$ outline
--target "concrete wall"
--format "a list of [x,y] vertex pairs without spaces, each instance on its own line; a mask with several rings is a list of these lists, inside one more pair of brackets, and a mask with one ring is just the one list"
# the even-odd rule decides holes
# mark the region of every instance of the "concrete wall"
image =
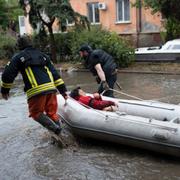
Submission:
[[154,46],[158,46],[163,44],[162,40],[160,36],[160,33],[156,32],[158,33],[147,33],[131,34],[123,34],[119,35],[122,36],[128,40],[134,47],[141,47]]
[[156,32],[154,33],[160,32],[161,27],[162,29],[161,15],[160,13],[152,14],[151,10],[150,9],[146,9],[142,8],[141,13],[142,14],[141,19],[142,28],[142,32]]

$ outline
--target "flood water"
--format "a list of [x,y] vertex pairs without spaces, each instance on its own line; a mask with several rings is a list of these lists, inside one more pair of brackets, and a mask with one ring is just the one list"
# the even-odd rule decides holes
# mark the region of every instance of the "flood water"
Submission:
[[[172,157],[155,153],[145,150],[113,144],[105,142],[90,140],[79,138],[78,141],[79,146],[75,148],[72,147],[63,149],[55,145],[51,144],[50,137],[45,129],[28,117],[28,111],[26,101],[26,97],[23,92],[23,88],[21,80],[16,80],[15,85],[11,92],[11,98],[7,101],[0,99],[0,180],[46,180],[112,180],[168,180],[176,180],[180,179],[180,160]],[[142,74],[119,73],[118,81],[123,88],[123,92],[144,99],[154,99],[176,104],[180,103],[180,76],[176,75]],[[93,77],[89,72],[76,72],[70,71],[62,75],[69,91],[77,86],[81,86],[86,92],[95,92],[97,85]],[[129,98],[116,93],[116,97]]]

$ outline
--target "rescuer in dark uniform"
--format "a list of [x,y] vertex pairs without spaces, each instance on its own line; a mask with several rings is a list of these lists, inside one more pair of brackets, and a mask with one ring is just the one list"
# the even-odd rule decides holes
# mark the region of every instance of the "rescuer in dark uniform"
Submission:
[[102,93],[105,89],[106,90],[104,94],[103,95],[111,97],[115,97],[113,95],[113,91],[107,89],[109,88],[113,89],[114,87],[114,85],[117,79],[117,66],[115,62],[114,61],[113,57],[103,50],[99,49],[93,50],[92,49],[89,45],[82,45],[79,50],[80,56],[84,58],[86,68],[88,68],[95,77],[96,75],[96,79],[98,83],[100,85],[98,89],[98,93]]
[[8,62],[2,75],[1,93],[3,98],[6,100],[9,98],[9,92],[13,84],[13,82],[19,71],[23,77],[24,85],[24,91],[26,92],[29,110],[29,117],[31,117],[43,126],[58,135],[61,130],[59,119],[57,112],[58,107],[56,94],[57,90],[62,94],[65,99],[67,98],[66,90],[66,86],[47,55],[36,49],[32,47],[32,42],[29,36],[25,35],[18,38],[17,43],[18,46],[21,51],[13,56],[10,62]]

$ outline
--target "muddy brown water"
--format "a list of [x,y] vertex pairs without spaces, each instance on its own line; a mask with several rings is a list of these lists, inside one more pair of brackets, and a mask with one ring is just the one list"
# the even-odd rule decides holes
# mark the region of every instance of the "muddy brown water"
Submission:
[[[19,76],[15,82],[15,86],[11,92],[11,98],[7,101],[0,99],[0,180],[46,180],[112,180],[139,180],[143,179],[148,180],[176,180],[180,179],[180,160],[172,157],[155,153],[145,150],[104,142],[87,139],[78,138],[78,148],[73,147],[62,149],[55,145],[51,144],[50,138],[46,130],[28,117],[28,113],[27,106],[22,84]],[[139,74],[120,73],[117,81],[121,84],[125,93],[145,99],[159,99],[162,101],[178,104],[180,101],[180,76],[176,75]],[[97,86],[92,75],[87,72],[76,72],[70,71],[63,74],[63,78],[66,83],[69,90],[77,86],[81,86],[85,91],[92,92],[96,90]],[[128,98],[116,93],[116,97]]]

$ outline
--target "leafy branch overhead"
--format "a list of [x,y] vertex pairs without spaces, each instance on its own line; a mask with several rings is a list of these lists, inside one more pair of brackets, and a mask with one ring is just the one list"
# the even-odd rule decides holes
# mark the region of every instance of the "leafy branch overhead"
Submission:
[[180,5],[179,0],[144,0],[144,4],[146,7],[150,7],[152,8],[154,12],[158,12],[158,11],[162,13],[165,18],[173,17],[177,19],[180,19],[180,12],[179,14]]
[[[89,28],[89,23],[86,16],[81,15],[77,12],[74,11],[70,4],[69,0],[29,0],[28,2],[30,6],[29,16],[30,20],[30,22],[34,28],[37,28],[37,23],[40,22],[47,26],[52,24],[55,20],[55,19],[59,20],[59,23],[64,25],[68,22],[66,21],[74,22],[76,26],[77,25],[80,25],[85,26]],[[21,0],[19,1],[21,6],[25,10],[25,14],[27,14],[27,12],[25,8],[27,5],[27,3],[24,3],[24,0]]]
[[[0,27],[5,30],[8,29],[12,29],[14,31],[18,30],[16,29],[18,28],[14,28],[17,27],[18,22],[18,18],[17,17],[22,14],[22,9],[20,9],[19,5],[17,1],[18,0],[0,0]],[[12,24],[15,27],[12,28]]]
[[49,34],[51,47],[51,51],[53,58],[54,61],[56,61],[56,50],[54,37],[53,32],[53,23],[56,21],[63,32],[65,29],[66,31],[67,21],[72,22],[74,22],[75,26],[80,27],[89,28],[89,23],[87,19],[87,17],[83,16],[78,13],[74,11],[69,1],[70,0],[31,0],[27,1],[21,0],[19,2],[21,6],[24,10],[26,15],[27,13],[27,9],[28,5],[30,7],[29,14],[29,19],[32,26],[32,27],[36,29],[38,25],[42,26],[46,26],[47,29]]
[[167,32],[166,35],[166,40],[174,39],[175,38],[179,38],[180,36],[180,12],[179,14],[180,6],[180,1],[178,0],[136,0],[136,5],[138,8],[140,4],[144,4],[142,5],[147,8],[151,8],[153,13],[160,12],[165,20],[165,27]]

